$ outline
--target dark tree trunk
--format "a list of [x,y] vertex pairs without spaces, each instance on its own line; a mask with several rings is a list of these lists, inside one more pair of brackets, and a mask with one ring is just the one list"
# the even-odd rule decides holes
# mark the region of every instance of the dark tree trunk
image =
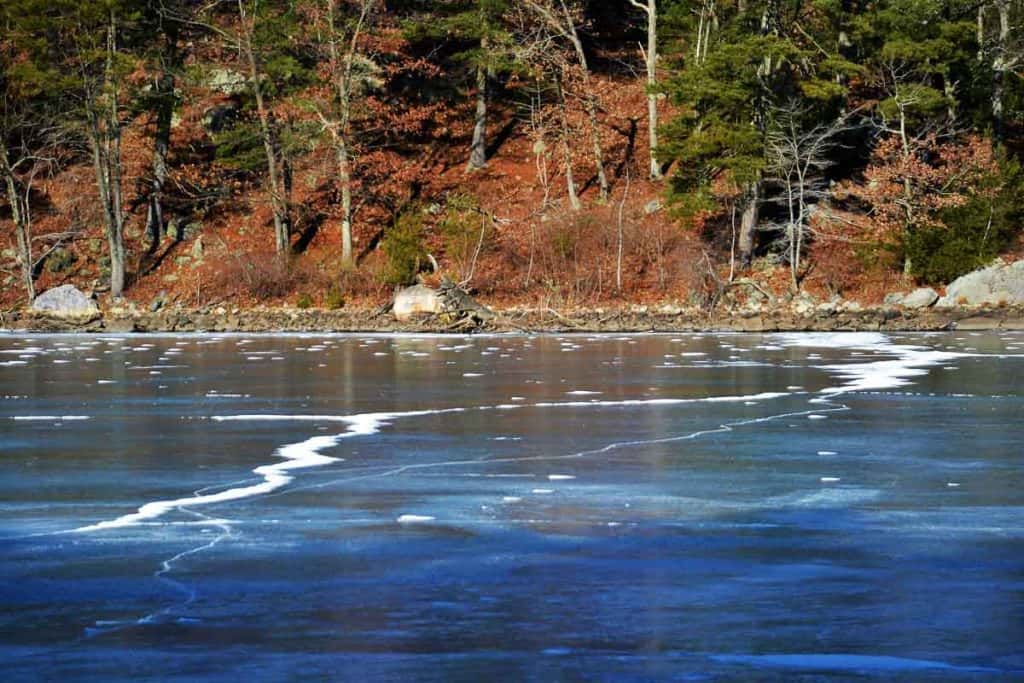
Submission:
[[[476,101],[475,122],[471,147],[470,159],[468,165],[470,170],[478,170],[484,168],[486,164],[487,87],[487,70],[482,66],[478,66],[476,70]],[[482,46],[487,44],[482,40]]]
[[746,203],[742,214],[737,246],[740,265],[744,268],[749,267],[753,259],[754,247],[754,236],[759,216],[759,182],[753,182],[748,185],[745,199]]
[[173,72],[167,69],[155,83],[156,95],[156,129],[154,137],[154,147],[146,230],[150,240],[149,251],[155,251],[165,233],[163,210],[163,193],[168,174],[168,156],[170,145],[171,127],[175,102],[174,98],[175,78]]

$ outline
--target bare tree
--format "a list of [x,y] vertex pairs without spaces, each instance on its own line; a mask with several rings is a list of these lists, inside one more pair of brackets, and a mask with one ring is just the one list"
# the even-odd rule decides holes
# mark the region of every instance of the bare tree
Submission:
[[766,150],[768,154],[768,179],[781,187],[780,201],[785,212],[785,222],[770,227],[781,228],[782,240],[790,267],[791,285],[794,292],[799,290],[802,251],[811,232],[811,218],[814,208],[827,194],[827,185],[824,173],[832,164],[829,153],[834,149],[836,137],[848,129],[848,115],[828,124],[820,124],[808,129],[803,125],[808,113],[795,102],[774,110],[773,123],[766,137]]
[[260,62],[255,44],[255,36],[257,25],[260,0],[237,0],[238,14],[238,27],[237,44],[246,63],[250,85],[255,101],[262,143],[266,155],[270,196],[275,235],[275,245],[278,256],[282,259],[286,258],[290,244],[291,224],[291,215],[286,196],[284,185],[284,164],[276,148],[274,135],[271,124],[271,116],[264,95]]
[[993,123],[993,135],[998,141],[1005,137],[1005,104],[1006,78],[1024,63],[1024,52],[1011,15],[1014,3],[1010,0],[995,0],[992,4],[996,12],[996,27],[994,36],[990,37],[986,19],[989,3],[979,4],[977,18],[977,34],[979,46],[979,60],[984,60],[987,56],[991,61],[991,76],[992,82],[990,101]]
[[603,152],[600,136],[598,116],[598,101],[592,86],[589,66],[577,26],[581,21],[581,10],[576,6],[571,7],[565,0],[523,0],[524,5],[555,35],[567,41],[574,51],[579,68],[583,91],[582,97],[587,115],[592,139],[593,157],[602,200],[607,200],[610,191],[610,187],[605,170]]
[[[103,43],[99,46],[91,46],[94,27],[78,26],[74,39],[82,43],[77,46],[81,57],[77,62],[83,90],[83,106],[86,126],[85,131],[93,162],[100,205],[104,218],[110,258],[110,290],[113,297],[121,297],[125,283],[125,258],[124,235],[125,218],[122,175],[122,152],[121,147],[124,109],[122,83],[127,68],[118,44],[120,26],[116,12],[111,7],[106,25],[103,29]],[[98,66],[89,58],[94,54],[102,54],[102,64]]]
[[378,0],[357,0],[351,4],[340,0],[315,0],[314,24],[317,30],[317,42],[326,52],[326,66],[331,86],[331,102],[317,105],[317,114],[333,148],[337,170],[341,207],[342,262],[346,268],[354,265],[353,250],[353,143],[353,120],[354,108],[360,95],[367,89],[366,76],[357,69],[357,63],[366,62],[361,52],[361,42],[372,13],[378,5]]
[[[10,209],[16,237],[18,256],[23,282],[28,300],[32,301],[35,296],[32,242],[32,231],[31,202],[32,183],[38,167],[37,157],[23,147],[15,148],[10,153],[0,130],[0,177],[3,181],[5,193]],[[22,173],[22,167],[26,165],[30,167],[27,173]]]
[[662,178],[662,169],[657,157],[658,135],[657,131],[658,121],[658,96],[655,90],[657,83],[657,65],[658,57],[657,40],[658,36],[657,21],[657,0],[646,0],[642,2],[635,0],[628,0],[632,6],[645,12],[647,16],[647,45],[645,50],[641,45],[641,52],[646,64],[649,134],[650,180],[658,180]]
[[[697,12],[698,16],[696,35],[694,42],[694,53],[693,57],[696,64],[701,64],[706,60],[710,42],[712,28],[716,26],[718,22],[716,0],[702,0]],[[739,12],[746,11],[740,7]]]
[[[531,66],[537,81],[537,94],[531,104],[539,113],[542,109],[543,83],[548,83],[554,93],[554,103],[557,113],[558,142],[562,152],[568,198],[572,210],[577,211],[581,209],[573,168],[572,137],[565,87],[565,83],[571,70],[569,59],[548,27],[535,21],[533,13],[520,9],[512,11],[511,18],[516,27],[518,47],[515,52],[515,59],[522,64]],[[546,162],[543,168],[546,183]],[[545,199],[548,194],[545,187]]]

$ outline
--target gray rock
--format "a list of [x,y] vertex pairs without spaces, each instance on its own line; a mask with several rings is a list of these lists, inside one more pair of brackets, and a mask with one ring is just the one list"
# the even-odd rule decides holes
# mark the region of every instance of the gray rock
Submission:
[[49,290],[36,297],[31,306],[31,310],[61,317],[90,317],[99,313],[96,303],[75,287],[73,285],[67,284]]
[[148,309],[152,312],[156,312],[162,308],[165,304],[166,300],[166,291],[161,291],[152,301]]
[[657,200],[651,200],[645,204],[644,210],[645,214],[649,215],[654,214],[660,211],[662,207],[661,201]]
[[941,307],[995,305],[1024,305],[1024,260],[1009,265],[999,261],[988,267],[962,276],[947,286],[947,295],[939,299],[936,305]]
[[807,315],[815,311],[816,303],[811,297],[804,293],[802,293],[794,297],[790,305],[792,311],[799,315]]
[[103,326],[107,331],[115,333],[128,333],[135,332],[137,328],[135,322],[130,318],[110,318],[104,320]]
[[197,237],[194,242],[193,246],[191,250],[191,254],[192,258],[198,261],[202,260],[204,255],[204,246],[201,237]]
[[436,290],[422,285],[414,285],[398,292],[395,297],[393,311],[396,319],[400,321],[406,321],[417,314],[440,314],[443,309],[442,302]]
[[215,69],[210,71],[207,80],[207,84],[210,89],[229,95],[238,94],[245,90],[248,81],[245,75],[228,69]]
[[894,306],[898,305],[902,305],[905,295],[902,293],[890,293],[885,295],[883,302],[886,305],[890,305]]
[[918,288],[912,292],[901,297],[901,301],[897,302],[898,304],[911,309],[927,308],[935,304],[939,297],[938,293],[933,288]]

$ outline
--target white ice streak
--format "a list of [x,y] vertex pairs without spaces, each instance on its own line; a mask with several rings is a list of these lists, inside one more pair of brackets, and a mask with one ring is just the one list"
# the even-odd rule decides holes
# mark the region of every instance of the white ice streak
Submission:
[[643,399],[600,400],[557,402],[541,402],[532,404],[533,407],[544,408],[567,407],[618,407],[641,406],[668,406],[694,403],[743,402],[754,400],[766,400],[784,397],[790,394],[782,392],[763,392],[756,394],[731,396],[718,396],[695,398],[665,398]]
[[404,413],[372,413],[343,416],[285,415],[239,415],[215,416],[210,419],[218,422],[237,421],[321,421],[342,422],[348,425],[348,431],[342,434],[326,436],[315,436],[301,442],[282,446],[274,453],[284,461],[256,467],[252,472],[262,477],[261,483],[233,488],[213,493],[151,502],[144,505],[135,512],[110,520],[76,529],[77,533],[132,526],[158,518],[179,507],[193,507],[235,501],[269,493],[281,488],[293,481],[292,470],[322,466],[340,459],[322,455],[321,451],[337,446],[343,438],[375,434],[390,419],[435,413],[440,411],[416,411]]
[[12,416],[11,419],[15,421],[82,421],[91,419],[90,416],[76,415],[62,415],[58,416],[52,415],[26,415],[24,416]]

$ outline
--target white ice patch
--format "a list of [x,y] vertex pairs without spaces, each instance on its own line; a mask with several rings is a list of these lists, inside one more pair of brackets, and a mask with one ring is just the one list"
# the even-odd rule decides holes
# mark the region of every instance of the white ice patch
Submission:
[[572,480],[576,478],[574,475],[556,474],[548,474],[548,480],[553,481],[559,481]]
[[431,516],[408,514],[404,514],[399,516],[396,521],[400,524],[411,524],[426,523],[435,521],[435,517]]
[[90,416],[74,415],[65,415],[61,416],[47,415],[32,415],[30,416],[13,416],[11,419],[15,421],[82,421],[91,419]]
[[896,344],[883,333],[839,332],[835,333],[788,333],[775,335],[775,338],[791,346],[853,349],[894,355],[895,358],[857,363],[814,366],[828,371],[845,380],[843,385],[822,389],[820,393],[833,395],[855,391],[875,391],[900,387],[911,383],[911,378],[928,375],[928,368],[969,354],[931,350],[926,347]]

